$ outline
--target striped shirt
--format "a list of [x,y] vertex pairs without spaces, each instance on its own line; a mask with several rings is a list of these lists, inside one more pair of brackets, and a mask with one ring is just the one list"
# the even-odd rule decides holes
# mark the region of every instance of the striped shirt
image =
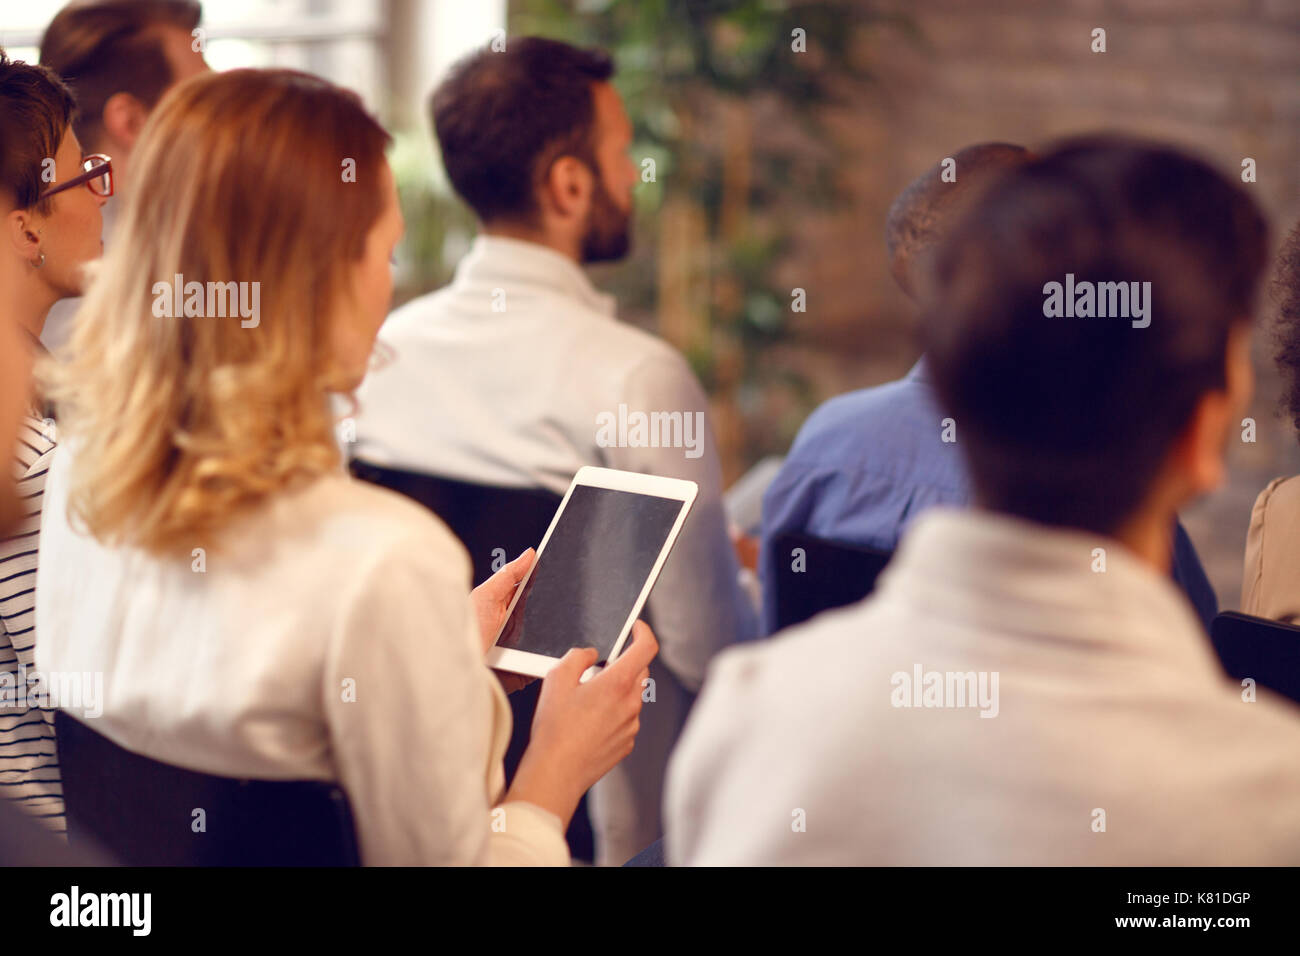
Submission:
[[23,517],[11,536],[0,541],[0,794],[56,832],[64,832],[66,825],[54,735],[53,711],[34,698],[35,652],[35,591],[38,541],[46,473],[56,445],[41,419],[28,416],[21,423],[14,461],[14,476]]

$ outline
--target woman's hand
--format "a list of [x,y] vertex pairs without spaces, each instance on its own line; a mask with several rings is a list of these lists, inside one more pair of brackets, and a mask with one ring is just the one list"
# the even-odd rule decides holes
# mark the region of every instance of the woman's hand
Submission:
[[479,625],[484,655],[491,648],[506,618],[506,613],[517,587],[533,564],[536,554],[534,548],[529,548],[513,561],[507,564],[472,591],[470,596]]
[[[496,572],[486,581],[472,591],[471,596],[479,626],[484,655],[491,648],[505,620],[507,611],[520,582],[531,567],[536,555],[535,549],[529,548],[513,561]],[[493,669],[494,673],[500,682],[506,694],[511,694],[529,685],[538,678]]]
[[633,627],[632,642],[615,661],[584,684],[579,682],[582,674],[598,660],[595,648],[572,648],[544,680],[529,742],[506,800],[528,801],[557,815],[566,827],[582,795],[601,777],[631,752],[635,743],[649,663],[659,651],[657,642],[649,626],[638,620]]

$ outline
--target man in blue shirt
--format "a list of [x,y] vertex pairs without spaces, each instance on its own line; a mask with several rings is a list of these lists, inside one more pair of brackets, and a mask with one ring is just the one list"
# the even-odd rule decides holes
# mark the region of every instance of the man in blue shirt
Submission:
[[[940,409],[922,357],[901,380],[831,398],[815,411],[801,429],[784,464],[764,496],[759,571],[763,586],[762,632],[770,635],[776,628],[776,562],[793,560],[791,555],[777,553],[776,539],[783,534],[798,533],[852,545],[893,552],[909,522],[931,505],[968,506],[973,496],[959,447],[959,425]],[[989,142],[968,147],[918,177],[892,203],[885,228],[892,273],[907,296],[916,301],[927,280],[929,259],[941,238],[984,185],[1033,157],[1022,147]],[[1188,535],[1179,522],[1174,528],[1173,574],[1207,628],[1217,611],[1217,600]]]

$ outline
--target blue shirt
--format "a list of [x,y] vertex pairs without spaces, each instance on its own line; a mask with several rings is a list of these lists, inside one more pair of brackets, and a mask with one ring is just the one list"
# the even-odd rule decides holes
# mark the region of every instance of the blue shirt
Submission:
[[[834,397],[815,410],[802,427],[783,466],[764,496],[759,572],[763,585],[763,632],[770,635],[776,624],[775,561],[789,558],[775,554],[775,539],[785,533],[800,533],[843,543],[893,551],[913,518],[932,505],[968,506],[973,498],[965,465],[955,440],[945,441],[944,418],[922,357],[902,380]],[[1176,523],[1173,553],[1173,578],[1186,593],[1207,629],[1217,610],[1217,599],[1186,531]]]

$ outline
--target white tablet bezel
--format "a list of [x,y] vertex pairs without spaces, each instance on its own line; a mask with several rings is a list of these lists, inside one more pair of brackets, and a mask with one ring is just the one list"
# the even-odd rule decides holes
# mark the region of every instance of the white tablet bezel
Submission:
[[[517,603],[540,560],[552,533],[559,523],[575,488],[582,485],[610,489],[675,500],[681,503],[678,514],[608,657],[609,662],[615,660],[621,652],[689,513],[699,488],[695,482],[590,466],[584,466],[578,471],[565,494],[537,550],[537,557],[518,587],[486,658],[487,666],[504,671],[544,678],[561,660],[547,655],[496,646]],[[582,676],[583,682],[601,671],[601,666],[592,666]]]

